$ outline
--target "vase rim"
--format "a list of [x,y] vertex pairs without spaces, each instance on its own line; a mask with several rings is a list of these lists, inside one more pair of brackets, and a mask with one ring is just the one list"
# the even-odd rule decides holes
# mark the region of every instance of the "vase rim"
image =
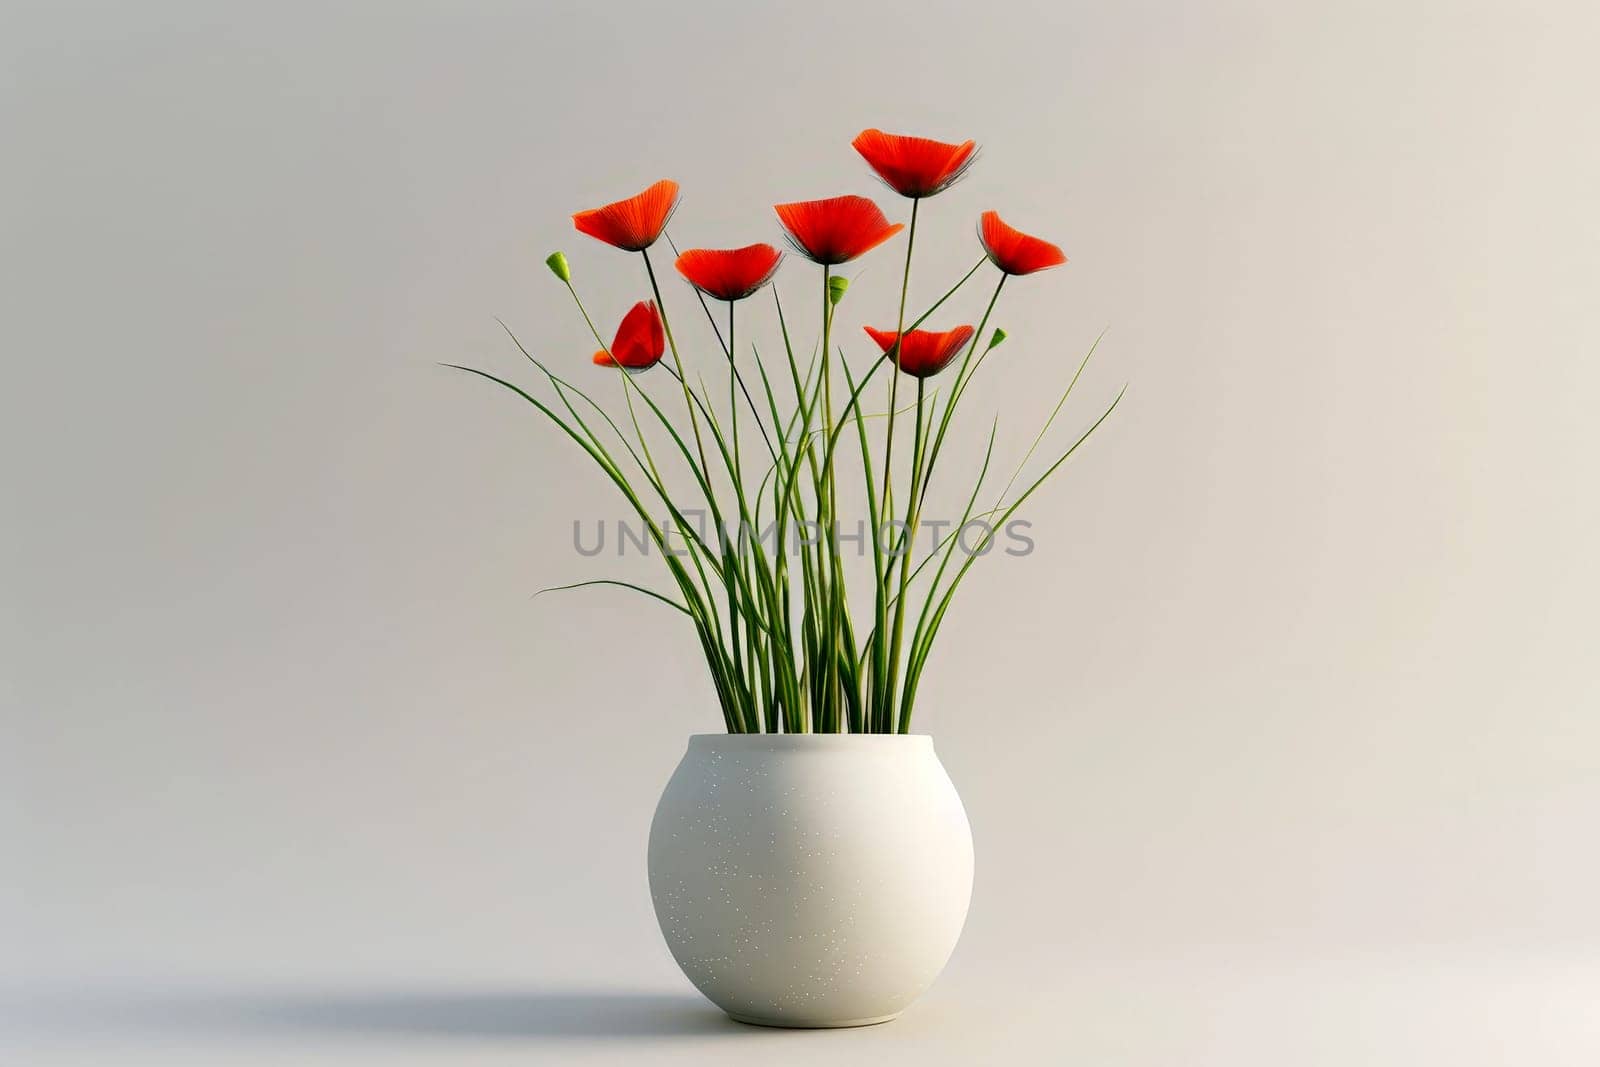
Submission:
[[932,736],[924,733],[903,734],[853,733],[724,733],[690,734],[689,745],[690,750],[747,751],[821,750],[922,747],[932,747]]

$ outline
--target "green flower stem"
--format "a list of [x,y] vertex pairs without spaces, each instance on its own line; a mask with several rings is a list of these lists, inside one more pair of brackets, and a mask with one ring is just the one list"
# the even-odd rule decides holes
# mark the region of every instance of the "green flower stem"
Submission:
[[[789,466],[789,475],[779,494],[783,510],[801,515],[797,498],[800,444],[804,444],[818,498],[820,511],[826,499],[820,472],[830,469],[840,433],[846,423],[842,420],[828,432],[824,457],[820,464],[816,459],[816,446],[807,436],[817,397],[802,384],[779,299],[774,292],[798,402],[802,410],[801,435],[796,447],[797,458]],[[821,699],[816,667],[821,653],[817,633],[827,602],[823,599],[821,546],[814,562],[808,549],[802,552],[803,586],[806,596],[803,614],[807,676],[814,706]],[[982,258],[911,325],[912,330],[932,314],[966,284],[986,260]],[[885,353],[876,360],[853,390],[843,414],[857,410],[860,395],[876,372],[888,361]],[[889,726],[873,727],[886,732]],[[837,667],[835,656],[832,669]]]
[[1037,435],[1000,494],[1001,500],[1007,495],[1062,409],[1073,388],[1092,357],[1104,335],[1103,331],[1092,344],[1051,414]]
[[[732,483],[743,529],[759,534],[744,485],[735,387],[744,385],[733,356],[736,320],[730,307],[730,419],[726,432],[716,413],[688,381],[648,255],[645,262],[674,359],[665,367],[684,395],[695,437],[692,447],[633,375],[619,369],[637,448],[589,394],[539,365],[568,413],[565,418],[510,383],[483,374],[524,397],[579,444],[623,492],[650,533],[681,593],[681,605],[693,620],[729,731],[871,729],[862,698],[868,693],[857,665],[868,650],[857,646],[849,625],[842,559],[832,535],[838,520],[836,450],[848,423],[854,420],[858,441],[866,438],[859,397],[883,361],[880,357],[857,383],[838,354],[851,391],[848,403],[837,411],[832,394],[832,303],[826,299],[831,272],[824,271],[823,365],[802,377],[774,290],[798,404],[789,422],[780,417],[764,365],[760,368],[778,442],[775,447],[747,388],[742,391],[770,447],[774,522],[784,530],[807,513],[798,495],[801,469],[809,467],[816,510],[826,536],[802,555],[803,605],[797,634],[793,623],[795,603],[785,554],[769,561],[758,537],[732,539],[719,551],[702,539],[667,495],[662,471],[642,429],[635,394],[666,429],[705,497],[721,533],[726,527],[713,481],[701,415]],[[610,428],[642,475],[640,486],[663,498],[674,522],[684,530],[690,560],[668,551],[666,535],[594,430]],[[871,513],[878,511],[869,452],[862,450]],[[580,400],[605,419],[605,427],[589,425],[574,402]],[[602,351],[607,349],[570,282],[569,290]],[[929,315],[973,276],[976,265],[922,317]],[[730,617],[724,624],[717,607],[725,595]],[[766,487],[766,478],[755,502],[758,516]],[[825,437],[812,432],[819,413]]]
[[[521,353],[544,374],[573,418],[609,461],[614,462],[568,399],[567,392],[575,393],[605,420],[645,475],[647,481],[668,509],[692,549],[698,544],[699,551],[691,551],[690,556],[708,596],[707,605],[720,630],[715,599],[710,593],[710,585],[701,560],[701,550],[709,555],[709,548],[699,539],[693,528],[677,509],[651,459],[648,469],[605,410],[586,392],[556,375],[541,361],[532,355],[502,321],[501,326]],[[685,450],[684,454],[703,489],[708,490],[704,479]],[[635,419],[635,432],[648,459],[648,447]],[[721,580],[721,571],[711,556],[713,569]],[[631,385],[631,376],[622,371],[624,381]]]
[[907,666],[905,712],[901,717],[899,733],[909,733],[911,702],[914,698],[916,685],[945,614],[962,580],[975,561],[983,555],[992,541],[996,529],[1003,528],[1011,517],[1032,494],[1050,478],[1105,421],[1120,403],[1126,391],[1125,385],[1107,409],[1061,456],[1003,511],[996,523],[992,524],[976,550],[969,554],[939,601],[919,649],[914,650],[914,661]]
[[972,509],[985,481],[991,463],[998,424],[997,417],[992,426],[982,465],[959,522],[911,574],[912,582],[936,556],[941,560],[931,580],[929,593],[926,597],[913,632],[906,680],[901,699],[901,723],[909,721],[916,685],[918,656],[937,590],[957,546],[961,532],[973,516]]
[[[723,433],[713,408],[709,407],[701,398],[700,394],[691,389],[688,394],[705,419],[724,466],[731,479],[734,468],[734,461],[729,450],[727,437]],[[735,483],[736,502],[739,506],[741,519],[748,525],[751,521],[747,500],[742,488]],[[669,367],[665,370],[669,375],[673,375],[673,370]],[[764,561],[765,557],[762,553],[758,558]],[[760,552],[758,544],[755,551]]]
[[[854,419],[857,430],[871,530],[870,535],[875,582],[876,611],[880,617],[883,613],[883,592],[885,581],[885,572],[882,546],[878,533],[881,523],[881,513],[874,482],[872,458],[865,430],[864,419],[858,412]],[[864,707],[859,699],[852,701],[850,709],[850,730],[856,733],[864,732],[869,724],[867,720],[878,705],[875,693],[878,682],[878,663],[875,657],[872,672],[868,677],[872,687],[868,695],[870,699]],[[875,624],[862,655],[870,652],[875,656],[882,643],[876,636],[881,632]],[[853,396],[860,391],[841,355],[840,363]],[[857,661],[857,673],[859,674],[861,661]]]
[[922,492],[924,497],[931,481],[933,469],[941,450],[952,415],[967,386],[989,349],[985,348],[978,358],[978,364],[972,366],[969,374],[968,367],[978,346],[983,340],[986,328],[1008,276],[1002,273],[978,327],[958,369],[956,381],[942,414],[938,430],[932,441]]
[[[907,248],[904,262],[901,291],[897,315],[896,338],[888,354],[897,370],[900,364],[899,354],[901,347],[900,337],[904,329],[904,318],[920,200],[914,198],[909,222]],[[892,472],[893,444],[896,421],[894,414],[897,403],[897,388],[900,375],[891,375],[889,386],[889,406],[890,416],[886,433],[886,443],[883,482],[883,505],[886,512],[893,512]]]
[[730,411],[730,425],[733,444],[735,471],[734,475],[736,483],[743,489],[742,463],[738,422],[738,407],[735,388],[738,377],[735,361],[737,349],[735,342],[735,302],[728,301],[728,346],[729,370],[728,399]]
[[790,606],[787,571],[787,555],[783,548],[783,525],[788,511],[781,510],[777,490],[789,460],[789,435],[800,414],[798,407],[787,422],[779,413],[775,393],[758,349],[755,362],[760,375],[778,443],[778,449],[769,468],[756,492],[755,520],[757,531],[761,529],[762,507],[770,481],[774,511],[774,528],[777,533],[776,558],[774,563],[775,589],[778,595],[777,615],[782,635],[773,637],[774,709],[766,724],[767,732],[774,732],[787,720],[788,704],[791,696],[786,675],[791,661],[786,652],[792,648],[789,624]]
[[[823,530],[822,540],[828,559],[826,589],[827,616],[823,632],[825,644],[818,649],[824,661],[816,666],[823,681],[821,692],[822,701],[814,710],[813,729],[819,720],[825,725],[834,713],[837,696],[837,649],[834,639],[839,623],[840,610],[838,573],[839,565],[835,529],[837,506],[835,473],[830,452],[822,467],[827,506],[818,510]],[[833,309],[829,286],[830,267],[824,265],[822,277],[822,393],[824,426],[831,436],[834,426],[832,406],[831,359],[830,349]]]
[[533,406],[578,444],[607,475],[627,499],[661,551],[668,567],[685,598],[685,603],[695,614],[697,632],[718,692],[726,723],[731,732],[741,728],[742,723],[736,716],[736,705],[724,697],[728,682],[726,661],[712,637],[704,607],[692,580],[675,557],[667,551],[663,534],[627,480],[599,447],[542,402],[514,384],[484,371],[456,364],[444,364],[496,383],[516,394]]
[[[693,390],[686,391],[705,418],[726,470],[733,476],[734,462],[714,410],[707,406]],[[754,572],[761,578],[762,593],[771,614],[776,614],[778,609],[778,596],[771,578],[772,570],[758,541],[752,540],[751,545],[755,560]],[[741,521],[745,529],[753,525],[746,497],[741,487],[735,479],[735,495]],[[736,561],[726,561],[723,569],[733,571],[739,585],[745,583],[744,570]],[[756,615],[749,587],[744,586],[742,593],[752,615]],[[723,529],[722,520],[718,512],[719,531]],[[730,593],[730,601],[736,600],[735,594]],[[738,649],[736,644],[734,657],[738,659]],[[667,373],[674,373],[669,366]],[[725,556],[732,555],[726,549]]]
[[642,249],[641,253],[647,270],[647,274],[677,371],[677,376],[683,388],[685,401],[702,467],[709,472],[709,468],[694,407],[690,401],[689,390],[683,367],[667,314],[665,306],[647,249]]
[[[687,543],[695,532],[677,511],[664,486],[664,482],[637,420],[629,387],[637,388],[627,370],[616,363],[613,357],[612,363],[617,369],[624,386],[623,393],[639,445],[647,460],[657,493],[670,510],[674,511],[674,517]],[[568,275],[562,279],[569,293],[600,348],[607,356],[611,356],[610,348],[598,333],[591,318]],[[704,493],[708,506],[715,511],[715,500],[710,488],[709,472],[697,466],[685,450],[684,455]],[[502,326],[522,353],[548,376],[553,377],[547,367],[533,357],[502,322]],[[697,554],[692,557],[704,582],[704,569]],[[597,410],[604,411],[580,390],[580,394]],[[713,562],[712,566],[721,578],[720,568]],[[659,416],[671,431],[671,426],[664,416]]]
[[[901,553],[898,559],[900,577],[888,661],[891,684],[898,679],[905,618],[905,597],[920,518],[920,505],[919,492],[923,467],[923,449],[925,379],[918,377],[917,382],[917,400],[915,434],[913,447],[911,480],[907,498],[907,517]],[[895,717],[895,706],[892,693],[883,710],[885,729],[892,729]]]
[[[788,477],[775,490],[775,518],[780,550],[786,542],[789,516],[801,521],[803,514],[793,493],[798,484],[800,470],[799,447],[804,444],[806,461],[814,489],[821,485],[820,470],[810,429],[818,400],[812,379],[816,369],[814,360],[802,381],[777,287],[773,285],[773,296],[800,419],[795,453],[788,465]],[[787,732],[801,732],[815,702],[816,674],[808,668],[815,662],[816,630],[820,607],[816,579],[818,566],[814,559],[814,551],[820,553],[820,548],[807,544],[801,546],[801,663],[805,664],[801,697],[790,710],[784,725]],[[786,611],[793,609],[785,557],[780,551]],[[822,499],[818,488],[817,499]]]
[[[647,249],[640,251],[644,259],[650,284],[660,312],[664,330],[684,396],[702,465],[709,469],[698,419],[664,301]],[[743,669],[743,659],[738,632],[738,605],[739,597],[736,580],[730,576],[727,582],[727,593],[730,604],[730,642],[733,648],[733,659],[740,668],[741,691],[749,702],[752,698]],[[748,515],[735,471],[730,462],[729,470],[740,505],[741,517]],[[720,509],[714,509],[719,539],[725,536],[725,525],[720,514]],[[725,559],[732,554],[725,550],[724,570],[742,571],[742,567]]]
[[[737,617],[751,603],[750,590],[744,586],[745,577],[742,569],[734,564],[725,548],[720,554],[714,553],[696,533],[695,540],[700,543],[713,561],[712,566],[724,583],[724,592],[728,599],[730,616],[728,623],[730,643],[737,640]],[[695,470],[695,461],[686,443],[666,415],[648,394],[637,388],[630,378],[628,382],[645,402],[676,443],[688,464]],[[709,479],[695,471],[710,505],[720,544],[724,521],[709,484]],[[749,691],[745,685],[730,685],[728,691],[735,696],[750,700]],[[675,512],[678,521],[687,528],[692,529],[685,518]],[[759,613],[747,612],[747,616],[760,623]],[[700,404],[699,398],[690,392],[693,403]],[[735,655],[727,657],[738,665],[739,657]],[[714,608],[715,596],[707,596]],[[702,406],[701,410],[709,415],[709,411]],[[667,373],[671,376],[672,370],[668,366]]]
[[[875,584],[875,617],[873,649],[873,691],[872,708],[876,714],[889,698],[893,683],[884,637],[887,631],[887,589],[883,574],[879,573]],[[901,337],[904,331],[904,320],[920,199],[913,197],[897,318],[896,337],[889,354],[896,370],[900,366]],[[889,417],[887,426],[882,484],[882,513],[893,515],[892,466],[899,373],[892,373],[889,385]],[[875,543],[879,535],[879,522],[874,520],[872,535]]]
[[[932,639],[927,630],[939,587],[954,551],[952,544],[945,552],[935,573],[912,639],[913,662],[910,666],[902,701],[902,715],[908,717],[921,667]],[[995,506],[980,516],[985,518],[1004,509],[1003,502],[1065,404],[1104,335],[1103,331],[1090,347],[1054,408],[1010,478],[997,497]],[[973,505],[986,477],[992,453],[994,434],[991,430],[990,442],[979,477],[969,498],[960,523],[944,541],[949,542],[957,538],[971,516]],[[943,541],[934,553],[946,545]],[[924,565],[934,557],[931,553]]]
[[[727,422],[720,420],[704,382],[689,384],[651,258],[643,254],[672,360],[662,365],[684,396],[694,439],[692,446],[634,374],[617,367],[629,418],[622,426],[587,391],[553,373],[518,343],[517,347],[544,375],[556,397],[549,404],[495,375],[462,367],[517,393],[579,445],[623,493],[660,552],[680,595],[675,600],[633,583],[602,579],[573,586],[615,585],[645,594],[687,613],[695,628],[728,729],[734,732],[887,729],[875,722],[870,705],[879,680],[868,681],[866,663],[885,639],[875,626],[866,645],[857,645],[848,608],[843,556],[833,535],[839,520],[836,457],[840,438],[854,421],[874,527],[882,517],[873,476],[876,461],[866,443],[861,395],[884,360],[880,358],[855,382],[842,352],[831,351],[835,288],[831,270],[823,270],[824,303],[821,344],[802,378],[775,286],[774,296],[797,402],[788,420],[782,417],[760,352],[755,354],[771,418],[771,433],[737,365],[736,310],[730,306],[725,348],[730,364]],[[635,396],[671,437],[718,527],[718,543],[711,545],[674,503],[642,423],[646,416]],[[740,393],[763,438],[772,462],[753,499],[743,482]],[[728,527],[705,440],[709,433],[733,489],[741,530],[737,538],[723,536]],[[824,536],[802,552],[797,576],[783,549],[791,525],[814,515]],[[684,537],[685,549],[668,544],[669,525],[658,524],[646,506],[646,495],[659,497]],[[780,552],[769,560],[758,522],[769,490]],[[610,352],[566,272],[553,270],[566,287],[601,351]],[[837,356],[850,389],[848,404],[838,409],[832,390],[833,359]],[[982,259],[916,322],[930,315],[974,275]],[[917,457],[925,454],[925,406],[919,401]],[[904,324],[909,262],[903,273],[899,324]],[[724,339],[700,296],[720,343]],[[923,479],[913,465],[913,486]],[[802,496],[802,477],[812,488]],[[879,559],[874,572],[888,573]],[[879,596],[889,603],[882,581]]]
[[[751,395],[738,368],[734,364],[732,372],[740,390],[743,394],[772,459],[776,461],[776,452],[761,417],[760,410]],[[733,359],[732,328],[730,323],[729,339],[725,342],[704,293],[697,288],[691,286],[724,353],[732,364]],[[675,256],[680,254],[669,233],[664,235]]]
[[610,349],[597,330],[592,320],[577,293],[570,279],[564,279],[564,283],[569,293],[572,297],[597,343],[600,349],[606,353],[609,358],[611,354]]

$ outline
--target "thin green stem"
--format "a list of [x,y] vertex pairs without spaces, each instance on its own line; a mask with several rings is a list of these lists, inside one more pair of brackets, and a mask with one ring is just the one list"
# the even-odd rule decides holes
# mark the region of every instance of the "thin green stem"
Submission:
[[636,493],[606,452],[587,432],[581,433],[545,404],[514,384],[479,369],[453,364],[444,364],[455,369],[462,370],[498,384],[519,396],[532,405],[583,449],[608,476],[629,502],[657,545],[662,551],[665,562],[685,597],[685,603],[695,615],[697,634],[702,644],[729,730],[736,731],[744,727],[735,714],[735,705],[722,697],[728,684],[726,657],[712,638],[716,631],[712,629],[694,584],[675,556],[667,551],[665,537]]
[[[940,599],[919,648],[913,650],[913,661],[909,663],[906,684],[906,709],[900,720],[899,733],[909,733],[911,713],[910,701],[914,699],[916,684],[946,612],[962,580],[976,560],[986,554],[998,529],[1003,529],[1010,518],[1094,433],[1118,406],[1126,391],[1125,385],[1103,414],[1011,504],[1004,509],[995,523],[991,524],[975,550],[970,552]],[[930,590],[930,598],[936,591]]]
[[[875,588],[875,616],[872,666],[873,694],[872,707],[876,715],[892,692],[894,678],[890,672],[885,638],[886,634],[887,589],[880,573]],[[913,197],[897,319],[895,340],[889,354],[895,370],[899,369],[901,344],[920,199]],[[893,515],[892,468],[899,374],[891,373],[889,388],[889,410],[882,481],[882,514]],[[875,544],[880,535],[879,523],[874,523],[872,534]]]
[[[913,464],[907,500],[907,516],[902,545],[902,551],[898,559],[900,575],[888,661],[890,685],[895,687],[899,679],[900,657],[905,621],[905,597],[912,557],[914,553],[920,516],[919,488],[922,471],[922,440],[924,429],[924,412],[925,378],[918,377],[917,382],[917,403],[915,435],[912,460]],[[885,730],[893,730],[896,715],[893,690],[884,709]]]
[[967,386],[989,349],[984,347],[977,364],[968,369],[978,345],[982,343],[986,328],[1008,276],[1002,273],[977,329],[958,369],[955,384],[944,407],[937,433],[933,436],[921,495],[925,496],[954,411]]
[[1000,495],[1001,500],[1008,493],[1035,452],[1066,402],[1083,371],[1094,354],[1104,334],[1104,329],[1092,345],[1081,362],[1071,381],[1043,426],[1036,436]]
[[677,348],[666,309],[647,249],[642,249],[641,253],[647,270],[647,274],[677,371],[680,384],[683,389],[685,402],[703,468],[709,472],[710,466],[707,461],[699,426],[699,422],[691,399],[679,352]]
[[[822,467],[826,503],[819,516],[822,520],[822,536],[828,560],[825,583],[827,612],[823,635],[824,647],[820,650],[824,661],[819,665],[823,684],[821,691],[822,704],[815,709],[813,727],[826,723],[832,718],[837,689],[837,633],[840,607],[838,583],[834,579],[838,570],[836,530],[837,515],[834,467],[831,450]],[[824,265],[821,290],[822,312],[822,392],[824,427],[832,438],[834,426],[832,405],[831,370],[832,359],[830,351],[833,305],[829,286],[830,268]]]
[[733,444],[735,467],[735,479],[742,488],[743,483],[737,400],[735,390],[738,377],[735,360],[737,350],[734,338],[735,316],[735,302],[728,301],[728,342],[729,374],[728,393],[731,416],[730,429]]
[[[908,241],[903,270],[902,285],[897,316],[896,337],[888,354],[896,370],[900,364],[899,354],[902,347],[900,338],[904,328],[904,315],[908,293],[909,275],[912,259],[920,199],[913,199],[908,234]],[[897,404],[897,389],[900,375],[892,374],[889,385],[889,417],[886,439],[883,481],[883,507],[885,512],[893,513],[892,469],[894,433],[897,419],[894,414]]]
[[[768,452],[776,460],[776,452],[760,415],[760,411],[752,397],[741,375],[735,366],[733,373],[751,411],[759,431],[764,439]],[[692,287],[703,310],[723,351],[731,360],[733,352],[731,329],[729,338],[725,341],[707,302],[704,293],[696,287]],[[680,252],[669,234],[662,233],[676,257]]]

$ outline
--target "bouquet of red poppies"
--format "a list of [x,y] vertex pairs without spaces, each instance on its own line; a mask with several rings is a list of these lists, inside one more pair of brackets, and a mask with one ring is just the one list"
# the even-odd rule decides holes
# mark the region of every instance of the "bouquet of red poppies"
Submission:
[[[910,202],[908,223],[891,223],[872,199],[851,195],[775,206],[777,218],[793,251],[819,268],[811,306],[821,321],[816,347],[800,352],[775,284],[769,321],[783,346],[742,350],[737,307],[771,283],[784,256],[771,245],[677,251],[675,263],[710,322],[704,345],[678,341],[651,253],[679,203],[678,184],[662,180],[634,197],[572,216],[577,231],[641,258],[650,295],[626,312],[609,346],[597,331],[575,287],[567,257],[556,251],[546,263],[568,290],[599,346],[592,362],[612,370],[621,403],[611,407],[512,340],[541,375],[539,393],[479,369],[460,367],[515,392],[582,449],[618,489],[667,568],[675,593],[603,577],[556,588],[617,585],[659,600],[685,615],[697,635],[729,732],[909,733],[920,679],[958,586],[1018,509],[1111,414],[1122,394],[1022,491],[1011,493],[1095,350],[1092,345],[1016,471],[989,507],[978,505],[993,456],[997,419],[960,520],[937,523],[948,532],[919,547],[926,500],[953,417],[968,385],[1006,334],[987,327],[1006,281],[1067,262],[1058,246],[1015,229],[989,210],[977,222],[983,256],[929,308],[908,317],[907,299],[920,205],[964,177],[977,156],[974,142],[951,144],[868,129],[852,145],[888,187]],[[866,326],[867,356],[834,332],[835,316],[850,284],[837,270],[881,245],[906,230],[900,297],[893,328]],[[980,322],[939,330],[921,328],[987,264],[999,273]],[[840,511],[840,467],[859,468],[867,514],[851,523]],[[863,598],[848,595],[847,544],[870,556],[871,583]],[[877,411],[868,390],[882,370],[885,407]],[[693,354],[727,384],[709,385]],[[896,424],[911,415],[908,449],[905,434]]]

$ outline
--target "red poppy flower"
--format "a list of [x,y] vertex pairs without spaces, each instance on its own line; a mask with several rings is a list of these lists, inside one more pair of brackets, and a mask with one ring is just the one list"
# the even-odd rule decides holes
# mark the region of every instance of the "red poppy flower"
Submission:
[[[973,336],[974,328],[970,325],[963,325],[944,332],[913,330],[904,333],[897,359],[899,369],[917,378],[925,378],[936,374],[948,365]],[[869,326],[863,328],[886,354],[894,346],[898,335],[893,331],[880,331]]]
[[791,243],[799,252],[817,264],[834,265],[850,261],[879,245],[904,228],[902,224],[890,224],[874,202],[861,196],[842,196],[820,200],[776,205],[775,209]]
[[769,244],[759,243],[732,250],[691,249],[682,253],[675,262],[678,272],[704,294],[725,301],[735,301],[751,295],[773,277],[781,261],[781,253]]
[[594,209],[573,214],[575,229],[611,245],[629,251],[640,251],[652,245],[659,237],[677,204],[679,188],[676,182],[663,179],[636,196]]
[[662,357],[665,345],[663,324],[654,301],[641,301],[633,306],[624,317],[618,329],[609,354],[604,350],[594,353],[593,362],[598,365],[617,365],[630,370],[643,370],[656,364]]
[[1003,272],[1009,275],[1025,275],[1066,263],[1068,259],[1057,246],[1041,239],[1021,232],[1004,223],[995,211],[986,211],[981,216],[979,229],[981,242],[990,260]]
[[876,129],[866,129],[851,143],[883,181],[901,195],[912,198],[930,197],[942,191],[960,179],[976,158],[976,143],[970,140],[958,145],[917,137],[888,134]]

